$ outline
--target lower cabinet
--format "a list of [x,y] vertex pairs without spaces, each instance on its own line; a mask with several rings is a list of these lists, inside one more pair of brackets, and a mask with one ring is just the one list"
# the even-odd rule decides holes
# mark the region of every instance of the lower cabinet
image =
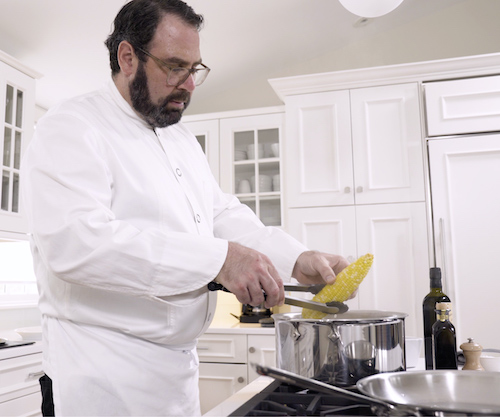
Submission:
[[[42,368],[42,353],[34,353],[15,357],[11,357],[0,360],[0,416],[8,416],[12,417],[17,416],[41,416],[41,406],[42,400],[39,383],[39,378],[43,375]],[[21,349],[22,348],[9,348],[10,350]]]
[[201,411],[204,414],[228,398],[259,376],[250,364],[257,363],[272,366],[276,365],[275,352],[275,334],[246,334],[224,333],[207,333],[199,339],[197,351],[200,359],[200,375],[199,380]]

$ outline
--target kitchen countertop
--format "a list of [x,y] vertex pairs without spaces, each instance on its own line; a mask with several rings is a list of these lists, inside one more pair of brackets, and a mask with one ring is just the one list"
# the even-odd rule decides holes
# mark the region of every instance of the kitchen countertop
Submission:
[[205,333],[215,333],[248,334],[264,334],[275,335],[275,327],[263,327],[258,323],[240,323],[238,319],[230,315],[227,315],[222,318],[216,317],[213,321],[210,326]]
[[0,360],[10,359],[15,357],[27,355],[31,354],[42,353],[42,342],[35,342],[34,344],[18,346],[14,346],[0,349]]

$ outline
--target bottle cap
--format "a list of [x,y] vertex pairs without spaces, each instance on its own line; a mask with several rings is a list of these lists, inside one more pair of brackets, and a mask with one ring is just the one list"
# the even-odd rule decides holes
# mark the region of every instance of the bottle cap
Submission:
[[441,269],[438,267],[432,267],[434,268],[430,268],[430,284],[431,288],[441,288],[442,286],[441,273]]

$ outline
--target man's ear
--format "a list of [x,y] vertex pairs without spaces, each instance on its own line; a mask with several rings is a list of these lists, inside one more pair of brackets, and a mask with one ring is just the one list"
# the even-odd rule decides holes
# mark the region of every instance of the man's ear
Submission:
[[133,46],[127,41],[123,41],[118,45],[117,57],[120,68],[122,73],[126,76],[130,76],[134,74],[137,68],[138,63],[138,59],[135,53]]

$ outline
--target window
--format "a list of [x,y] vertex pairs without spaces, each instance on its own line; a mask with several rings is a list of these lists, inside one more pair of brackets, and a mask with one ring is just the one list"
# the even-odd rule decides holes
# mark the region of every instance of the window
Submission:
[[0,241],[0,308],[24,307],[37,305],[38,295],[35,275],[33,269],[32,258],[28,241]]

